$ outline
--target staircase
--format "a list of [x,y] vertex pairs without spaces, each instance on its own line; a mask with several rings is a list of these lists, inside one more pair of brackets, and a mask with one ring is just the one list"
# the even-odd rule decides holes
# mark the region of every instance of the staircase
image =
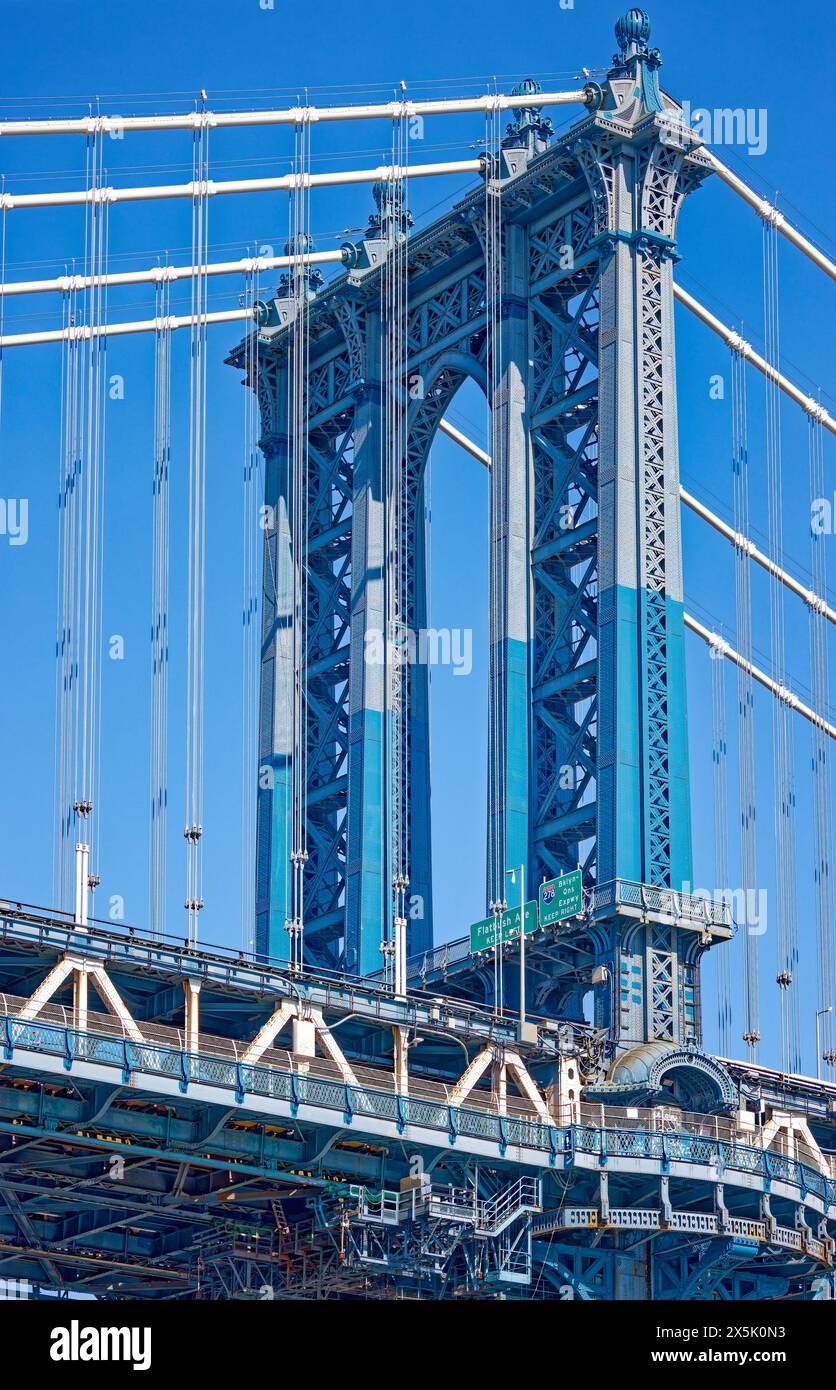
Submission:
[[516,1182],[486,1201],[479,1203],[477,1212],[476,1233],[482,1235],[496,1236],[506,1229],[519,1217],[524,1214],[538,1212],[542,1209],[541,1185],[540,1179],[532,1177],[521,1177]]

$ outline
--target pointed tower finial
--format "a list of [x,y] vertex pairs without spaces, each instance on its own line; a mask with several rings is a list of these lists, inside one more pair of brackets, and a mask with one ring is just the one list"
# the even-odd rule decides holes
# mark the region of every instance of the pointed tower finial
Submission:
[[633,7],[619,18],[615,26],[615,34],[619,49],[624,58],[637,53],[647,53],[650,33],[650,21],[646,13],[638,7]]

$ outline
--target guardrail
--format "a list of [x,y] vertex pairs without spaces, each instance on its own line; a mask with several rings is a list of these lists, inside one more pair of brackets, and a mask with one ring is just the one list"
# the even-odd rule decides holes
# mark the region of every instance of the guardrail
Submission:
[[494,1142],[503,1156],[509,1147],[536,1150],[571,1163],[574,1154],[594,1155],[604,1167],[609,1158],[650,1159],[665,1165],[678,1162],[748,1173],[765,1181],[782,1180],[820,1198],[826,1205],[836,1205],[836,1181],[799,1161],[769,1150],[706,1135],[603,1128],[581,1123],[562,1128],[518,1115],[499,1115],[366,1086],[355,1087],[338,1080],[186,1052],[176,1048],[74,1030],[54,1023],[22,1020],[7,1014],[0,1016],[0,1049],[6,1062],[12,1062],[18,1048],[62,1058],[68,1071],[76,1059],[119,1068],[126,1086],[135,1072],[176,1080],[185,1094],[193,1081],[230,1091],[240,1105],[247,1095],[285,1101],[295,1116],[303,1105],[330,1110],[340,1115],[345,1126],[364,1116],[392,1123],[399,1131],[410,1125],[439,1132],[453,1145],[459,1136]]
[[[713,898],[700,894],[688,894],[674,890],[621,879],[583,889],[583,918],[597,918],[611,912],[623,911],[667,919],[674,923],[691,923],[709,929],[734,931],[734,923],[729,904],[721,898]],[[472,958],[469,936],[463,936],[412,957],[407,962],[407,980],[424,979],[437,971],[442,974]],[[556,923],[541,929],[549,931],[558,931],[577,927],[578,919],[573,917],[565,923]]]
[[689,894],[672,889],[621,879],[594,886],[587,898],[589,911],[594,916],[622,909],[635,909],[642,913],[669,918],[674,922],[695,922],[707,927],[732,930],[734,925],[729,905],[722,897],[714,898],[701,894]]
[[[382,983],[382,975],[361,976],[324,969],[291,970],[288,962],[219,945],[196,945],[174,936],[143,936],[134,928],[93,919],[89,928],[80,928],[68,914],[48,912],[25,904],[0,899],[0,940],[30,946],[39,952],[49,950],[91,955],[106,967],[150,968],[161,971],[175,961],[183,976],[201,980],[216,987],[247,987],[266,992],[273,988],[288,997],[314,997],[321,1007],[360,1009],[369,1021],[393,1022],[393,1014],[404,1015],[403,1021],[422,1025],[429,1004],[425,996],[400,997]],[[441,992],[431,1002],[448,1016],[454,1015],[483,1033],[507,1041],[517,1040],[517,1016],[513,1010],[494,1011]]]

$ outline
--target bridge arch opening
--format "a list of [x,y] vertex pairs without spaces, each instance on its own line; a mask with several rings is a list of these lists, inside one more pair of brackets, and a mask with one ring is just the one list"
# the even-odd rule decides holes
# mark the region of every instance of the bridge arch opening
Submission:
[[[465,934],[470,923],[484,916],[487,842],[490,473],[486,467],[438,429],[424,467],[423,480],[429,679],[429,724],[434,935],[437,944]],[[472,377],[466,377],[455,393],[443,417],[488,451],[491,418],[482,389]]]

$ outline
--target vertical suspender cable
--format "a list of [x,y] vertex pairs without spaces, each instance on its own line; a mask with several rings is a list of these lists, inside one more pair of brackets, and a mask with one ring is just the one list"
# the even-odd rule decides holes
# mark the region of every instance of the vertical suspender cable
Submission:
[[[55,650],[54,729],[52,902],[56,907],[63,908],[65,883],[66,758],[67,748],[66,731],[69,652],[67,581],[70,552],[69,515],[72,480],[70,440],[70,360],[75,346],[71,340],[62,341],[59,431],[59,465],[57,499],[58,521],[58,552],[56,580],[56,627]],[[71,290],[62,296],[62,327],[69,327],[71,320]]]
[[187,850],[186,895],[188,940],[197,941],[199,913],[204,905],[202,886],[204,687],[205,587],[206,415],[206,388],[208,280],[205,270],[208,257],[208,128],[202,123],[193,136],[192,260],[196,272],[191,281],[192,319],[189,385],[189,520],[187,638],[187,693],[186,826],[184,832]]
[[388,237],[391,243],[386,249],[379,279],[379,372],[383,418],[380,434],[380,471],[383,493],[383,611],[382,615],[383,681],[384,756],[382,760],[380,789],[382,834],[381,913],[382,935],[380,946],[383,958],[384,985],[391,986],[390,889],[394,766],[392,751],[391,664],[394,659],[391,602],[392,579],[391,570],[391,397],[390,368],[391,301],[393,219],[390,206],[391,186],[382,185],[380,192],[380,238]]
[[152,551],[150,771],[149,902],[149,930],[154,937],[164,932],[166,915],[167,819],[168,798],[167,775],[168,731],[170,515],[171,399],[171,335],[168,323],[170,312],[170,283],[164,280],[156,288],[156,316],[160,324],[155,340],[154,422],[154,454],[152,496]]
[[[798,1010],[798,964],[795,854],[795,753],[792,715],[785,701],[772,701],[774,782],[774,849],[778,907],[776,940],[777,956],[777,980],[781,1002],[782,1061],[785,1071],[796,1071],[800,1069]],[[770,551],[776,562],[783,565],[783,494],[782,475],[781,394],[775,378],[768,374],[765,380],[765,442]],[[778,283],[778,235],[774,225],[763,224],[763,267],[766,358],[776,373],[780,368],[780,317]],[[770,609],[771,657],[773,676],[783,686],[786,682],[784,587],[776,583],[769,587]]]
[[[94,476],[92,530],[93,534],[91,578],[91,622],[93,667],[91,683],[90,729],[89,733],[91,768],[90,781],[95,832],[91,837],[90,886],[92,891],[101,883],[98,869],[103,856],[102,775],[102,627],[104,584],[104,496],[106,457],[106,430],[107,334],[96,334],[96,348],[92,368],[94,379],[94,407],[92,414]],[[99,326],[108,322],[109,207],[106,201],[100,205],[96,243],[95,265],[90,293],[95,298],[88,321]],[[102,185],[106,180],[101,154],[104,143],[99,141],[100,160],[96,180]]]
[[[304,257],[310,243],[310,195],[301,176],[296,182],[291,203],[290,280],[294,311],[288,350],[288,376],[290,439],[290,524],[292,572],[292,653],[293,677],[291,815],[291,902],[287,928],[290,938],[290,959],[293,969],[302,970],[304,959],[304,873],[308,859],[307,836],[307,608],[308,582],[307,577],[309,482],[308,412],[309,338],[308,269]],[[310,128],[305,120],[295,130],[294,168],[299,175],[307,174],[310,160]]]
[[[386,188],[384,203],[388,217],[388,249],[382,277],[385,287],[384,338],[385,342],[387,574],[386,579],[386,627],[389,746],[388,766],[390,809],[389,869],[391,876],[391,898],[385,905],[383,950],[387,979],[397,990],[404,990],[406,910],[406,892],[409,881],[409,700],[410,654],[418,635],[414,630],[416,615],[410,602],[408,511],[409,477],[406,430],[408,250],[408,184],[405,176],[392,181]],[[409,139],[403,112],[392,123],[392,164],[405,169]]]
[[[103,582],[104,417],[103,407],[105,358],[104,336],[95,331],[85,340],[70,335],[62,359],[59,491],[59,551],[57,584],[54,813],[56,848],[53,864],[53,891],[61,906],[68,907],[72,899],[76,855],[81,856],[75,909],[87,917],[87,893],[100,881],[88,858],[90,840],[100,854],[99,834],[93,835],[94,806],[98,828],[100,799],[101,677],[100,649]],[[64,325],[71,330],[79,320],[97,328],[107,319],[106,288],[108,245],[108,206],[91,195],[85,217],[85,297],[72,288],[64,301]],[[95,133],[87,139],[86,180],[90,194],[103,183],[101,140]],[[73,852],[76,835],[85,843]]]
[[[241,943],[244,951],[255,951],[255,862],[258,758],[259,754],[258,699],[260,662],[258,585],[259,581],[258,511],[261,497],[258,440],[258,334],[254,331],[246,338],[244,410],[242,612],[242,796]],[[248,273],[244,301],[252,306],[259,300],[259,273],[255,270]]]
[[[833,826],[831,800],[832,787],[829,738],[820,725],[812,723],[814,878],[817,955],[817,1009],[820,1019],[822,1057],[816,1059],[816,1075],[823,1060],[826,1065],[826,1075],[832,1078],[836,1055],[834,1051],[834,969],[836,965],[831,874]],[[812,706],[822,712],[830,706],[828,623],[822,608],[827,590],[827,538],[823,530],[811,525],[811,554],[812,588],[821,598],[821,606],[809,610],[809,628]],[[811,501],[825,496],[823,434],[820,422],[808,417],[808,455]]]
[[[725,662],[721,652],[712,650],[712,750],[714,805],[715,881],[722,893],[727,893],[729,882],[728,847],[728,815],[727,734]],[[732,1046],[732,1017],[731,958],[729,946],[722,945],[717,953],[718,969],[718,1038],[721,1054],[728,1056]]]
[[[502,350],[503,242],[501,179],[502,137],[498,111],[486,112],[485,251],[486,347],[492,465],[490,479],[489,589],[489,752],[488,819],[489,909],[498,921],[505,908],[505,703],[506,685],[504,623],[507,605],[506,462],[504,415],[500,402],[503,369]],[[502,945],[498,940],[495,949],[495,1002],[501,1010],[503,1000]]]
[[[760,1037],[759,972],[759,940],[753,907],[757,886],[757,839],[753,681],[750,671],[752,658],[751,569],[749,557],[740,547],[735,547],[735,568],[737,645],[745,664],[737,668],[738,707],[740,851],[740,880],[745,904],[742,927],[744,983],[744,1039],[750,1060],[756,1061]],[[742,534],[749,535],[748,426],[745,361],[736,350],[731,349],[732,463],[735,529]]]

